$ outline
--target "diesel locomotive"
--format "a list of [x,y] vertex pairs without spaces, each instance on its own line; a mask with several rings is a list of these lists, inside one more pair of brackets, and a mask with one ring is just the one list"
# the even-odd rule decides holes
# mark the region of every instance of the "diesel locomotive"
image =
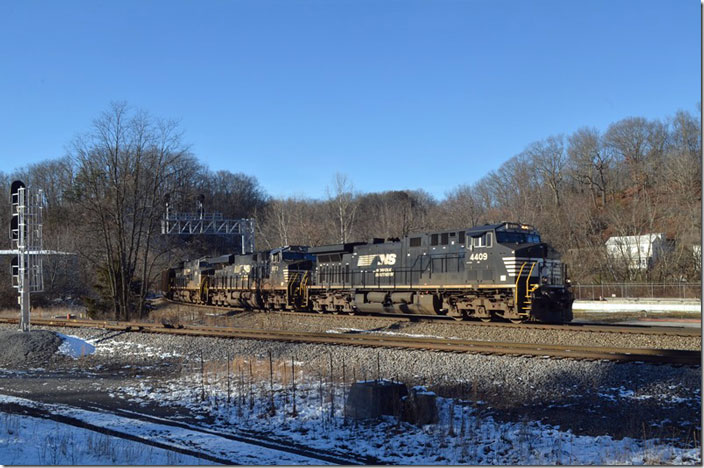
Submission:
[[244,255],[227,255],[184,262],[162,273],[162,290],[168,298],[180,302],[240,307],[250,309],[316,311],[320,313],[376,313],[410,315],[439,315],[462,319],[528,321],[563,323],[572,320],[572,294],[566,268],[553,248],[543,242],[533,226],[510,222],[468,228],[411,234],[406,237],[312,247],[290,246]]

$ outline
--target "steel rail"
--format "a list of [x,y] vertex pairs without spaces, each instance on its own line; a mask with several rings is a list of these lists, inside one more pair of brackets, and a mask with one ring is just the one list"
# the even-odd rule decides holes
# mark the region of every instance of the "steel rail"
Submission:
[[635,324],[631,325],[601,323],[597,324],[570,323],[558,324],[547,324],[528,322],[517,324],[506,322],[461,321],[447,316],[403,315],[378,314],[374,315],[363,314],[357,315],[350,315],[343,312],[338,314],[332,313],[318,313],[260,309],[253,310],[228,306],[218,306],[203,304],[192,304],[166,300],[170,303],[176,305],[234,312],[243,312],[248,311],[261,312],[284,315],[318,317],[322,315],[332,317],[341,317],[362,320],[372,318],[393,321],[414,321],[455,323],[460,326],[491,327],[503,328],[556,330],[563,331],[654,335],[692,337],[703,335],[701,327],[667,327]]
[[0,403],[0,410],[4,413],[26,415],[32,417],[45,419],[118,438],[186,455],[204,460],[208,462],[226,465],[237,465],[236,461],[230,459],[226,459],[213,454],[191,449],[171,443],[159,442],[148,436],[145,437],[118,430],[106,428],[69,416],[53,413],[49,410],[26,405],[22,405],[18,403]]
[[[631,362],[638,361],[643,362],[688,365],[701,365],[701,352],[688,350],[600,347],[535,343],[515,343],[439,338],[426,338],[363,334],[318,333],[275,330],[241,329],[201,326],[184,326],[180,328],[167,328],[155,323],[51,319],[34,319],[35,325],[103,328],[113,330],[134,331],[180,335],[245,339],[367,347],[413,349],[441,352],[534,356],[596,360],[607,360]],[[17,323],[19,319],[2,319],[6,322]]]

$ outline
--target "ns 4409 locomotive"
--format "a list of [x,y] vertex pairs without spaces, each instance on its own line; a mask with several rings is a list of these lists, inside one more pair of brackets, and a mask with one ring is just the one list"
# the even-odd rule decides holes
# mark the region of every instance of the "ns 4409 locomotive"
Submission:
[[290,246],[244,255],[229,255],[184,262],[162,274],[162,289],[167,297],[175,301],[256,309],[316,311],[322,313],[375,313],[413,315],[442,315],[460,319],[476,318],[484,321],[503,319],[518,322],[532,321],[562,323],[572,320],[572,295],[565,265],[554,250],[540,239],[540,235],[531,225],[503,222],[498,224],[414,234],[400,239],[374,239],[370,241],[310,247]]

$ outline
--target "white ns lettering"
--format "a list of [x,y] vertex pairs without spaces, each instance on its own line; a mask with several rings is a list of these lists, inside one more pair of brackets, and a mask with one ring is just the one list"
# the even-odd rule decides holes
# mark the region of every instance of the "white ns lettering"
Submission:
[[394,265],[396,262],[396,254],[392,253],[390,254],[380,254],[379,257],[380,263],[384,265]]

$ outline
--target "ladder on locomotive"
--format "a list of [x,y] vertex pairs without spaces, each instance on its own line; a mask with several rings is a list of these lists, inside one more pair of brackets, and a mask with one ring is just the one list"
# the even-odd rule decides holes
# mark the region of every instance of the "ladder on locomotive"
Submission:
[[291,275],[289,277],[287,288],[287,305],[295,307],[301,307],[308,303],[308,286],[310,278],[309,271],[306,271],[301,274],[301,272],[295,272]]
[[[530,312],[532,308],[532,293],[540,286],[539,281],[531,285],[530,281],[532,273],[537,263],[536,261],[533,262],[523,262],[519,271],[515,284],[516,304],[520,311],[526,312]],[[519,301],[520,295],[519,290],[519,286],[522,274],[524,270],[529,263],[530,263],[530,268],[527,274],[525,282],[525,294],[523,301]]]

